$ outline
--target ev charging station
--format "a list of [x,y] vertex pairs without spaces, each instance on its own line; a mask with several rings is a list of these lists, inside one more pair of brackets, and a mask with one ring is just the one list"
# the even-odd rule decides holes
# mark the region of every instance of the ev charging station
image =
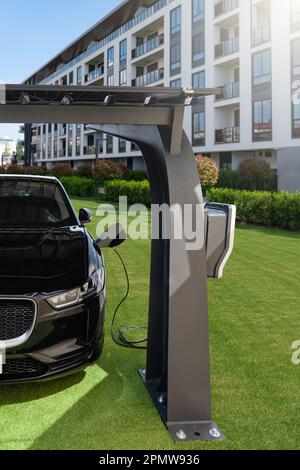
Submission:
[[[222,440],[225,436],[212,419],[208,320],[207,277],[220,278],[233,249],[235,220],[235,207],[216,204],[204,203],[192,146],[183,130],[184,107],[190,106],[201,96],[216,94],[217,89],[195,89],[108,87],[17,85],[6,85],[4,99],[0,105],[0,123],[25,123],[25,145],[29,156],[31,133],[31,123],[83,123],[107,133],[132,142],[139,146],[146,162],[151,190],[151,204],[183,207],[187,203],[195,208],[192,215],[194,227],[198,223],[200,244],[192,251],[186,250],[187,239],[176,239],[173,233],[170,239],[152,240],[147,361],[146,368],[139,372],[154,402],[163,421],[176,441],[211,440]],[[182,211],[174,215],[181,224]]]

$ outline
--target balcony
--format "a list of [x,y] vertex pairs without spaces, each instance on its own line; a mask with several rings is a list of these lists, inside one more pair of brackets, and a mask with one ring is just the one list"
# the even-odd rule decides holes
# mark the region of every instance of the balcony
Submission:
[[215,59],[218,59],[239,52],[239,38],[238,36],[223,42],[215,46]]
[[148,73],[139,77],[138,77],[132,81],[132,86],[143,87],[147,86],[152,84],[163,80],[164,78],[164,68],[161,68]]
[[240,127],[230,127],[228,128],[220,129],[215,131],[215,143],[218,144],[240,143]]
[[239,0],[224,0],[216,4],[215,5],[215,18],[219,17],[220,16],[236,9],[239,8]]
[[252,43],[253,47],[257,46],[264,43],[269,42],[271,39],[271,28],[270,24],[267,24],[253,29],[252,36]]
[[226,84],[222,87],[221,88],[221,92],[217,95],[216,96],[216,101],[226,100],[231,99],[238,98],[240,95],[240,82],[233,82],[231,83]]
[[96,147],[94,146],[85,146],[84,149],[84,155],[95,155],[96,153]]
[[87,83],[91,81],[93,81],[99,78],[103,78],[104,74],[104,66],[103,66],[95,68],[93,71],[92,71],[85,75],[85,83]]
[[137,48],[132,50],[132,59],[136,59],[143,56],[143,55],[147,54],[152,51],[153,51],[158,48],[164,44],[164,34],[162,34],[156,36],[152,39],[137,47]]

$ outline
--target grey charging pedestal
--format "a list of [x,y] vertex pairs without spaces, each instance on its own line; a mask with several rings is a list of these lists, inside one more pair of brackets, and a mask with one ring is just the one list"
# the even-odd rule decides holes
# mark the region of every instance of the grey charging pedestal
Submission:
[[[193,151],[190,143],[183,130],[184,107],[197,103],[198,97],[218,93],[218,90],[155,88],[60,86],[22,85],[6,85],[6,103],[0,105],[0,122],[53,123],[87,123],[92,128],[132,142],[139,146],[146,162],[151,189],[151,204],[166,204],[179,207],[189,204],[193,207],[193,226],[199,221],[197,237],[200,242],[192,251],[185,249],[190,240],[184,238],[179,240],[172,234],[170,239],[152,240],[149,312],[149,330],[146,369],[139,372],[158,410],[163,421],[176,441],[211,440],[222,440],[224,435],[212,419],[207,294],[207,259],[205,233],[205,208]],[[180,222],[179,212],[173,216]]]

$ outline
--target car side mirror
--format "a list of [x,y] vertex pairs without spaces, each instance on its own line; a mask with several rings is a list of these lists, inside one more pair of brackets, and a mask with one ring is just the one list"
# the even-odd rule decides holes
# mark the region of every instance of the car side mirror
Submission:
[[114,225],[107,230],[109,231],[104,232],[95,242],[96,246],[100,249],[107,248],[114,248],[122,244],[127,238],[126,232],[125,231],[121,224],[117,223],[119,224]]
[[84,225],[89,223],[91,222],[93,218],[93,214],[92,214],[91,210],[90,210],[86,208],[81,208],[79,212],[79,218],[80,222]]

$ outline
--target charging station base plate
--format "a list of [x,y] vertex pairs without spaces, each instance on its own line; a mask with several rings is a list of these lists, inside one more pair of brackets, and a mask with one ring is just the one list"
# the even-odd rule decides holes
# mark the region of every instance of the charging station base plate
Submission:
[[146,369],[140,369],[139,374],[143,381],[147,389],[157,408],[162,420],[172,436],[175,442],[209,441],[221,441],[225,440],[225,436],[216,424],[212,421],[170,423],[166,419],[166,405],[159,398],[159,394],[155,391],[155,387],[152,388],[146,381]]

